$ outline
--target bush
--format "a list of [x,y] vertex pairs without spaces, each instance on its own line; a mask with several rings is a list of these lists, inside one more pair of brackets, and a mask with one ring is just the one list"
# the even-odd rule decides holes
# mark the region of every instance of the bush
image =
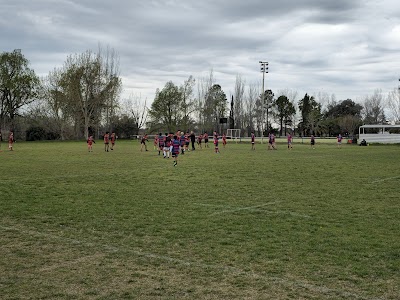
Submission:
[[60,138],[59,134],[51,131],[46,131],[43,127],[37,126],[31,126],[26,132],[26,140],[29,141],[48,140],[56,140]]

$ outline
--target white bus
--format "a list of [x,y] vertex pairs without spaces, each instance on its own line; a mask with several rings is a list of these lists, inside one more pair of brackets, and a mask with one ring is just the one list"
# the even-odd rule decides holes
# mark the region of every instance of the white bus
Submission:
[[[365,139],[367,143],[383,143],[385,144],[400,143],[400,133],[394,133],[389,132],[390,129],[398,129],[400,131],[400,125],[363,125],[359,127],[359,138],[358,143],[361,143],[362,140]],[[377,133],[370,133],[375,132]]]

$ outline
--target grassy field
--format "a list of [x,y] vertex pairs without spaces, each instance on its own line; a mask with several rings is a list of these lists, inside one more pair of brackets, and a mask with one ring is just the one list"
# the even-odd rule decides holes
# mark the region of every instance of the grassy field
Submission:
[[172,161],[158,156],[151,144],[149,152],[140,152],[138,141],[118,141],[115,151],[105,153],[101,141],[94,144],[94,153],[88,153],[84,142],[48,142],[16,143],[13,152],[6,151],[6,144],[2,143],[0,155],[0,299],[400,299],[400,146],[368,146],[343,145],[340,150],[332,143],[320,143],[313,149],[307,144],[294,143],[294,150],[288,151],[283,143],[278,145],[278,151],[266,151],[266,145],[257,144],[255,152],[250,150],[250,144],[230,144],[215,155],[212,148],[193,151],[179,157],[178,167],[173,167]]

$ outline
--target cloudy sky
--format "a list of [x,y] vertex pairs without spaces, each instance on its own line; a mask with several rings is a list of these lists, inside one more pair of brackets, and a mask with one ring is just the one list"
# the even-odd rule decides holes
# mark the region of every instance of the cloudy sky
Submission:
[[212,69],[216,80],[228,96],[233,92],[236,78],[238,74],[248,83],[262,84],[259,60],[269,61],[269,73],[266,77],[266,88],[272,89],[276,94],[279,90],[290,89],[297,91],[301,97],[306,93],[316,95],[320,92],[335,95],[337,100],[350,98],[359,101],[379,88],[386,94],[398,86],[400,75],[400,1],[396,0],[325,0],[249,0],[245,1],[233,0],[116,0],[112,1],[90,0],[0,0],[0,52],[18,49],[28,58],[37,74],[43,76],[56,67],[61,67],[69,54],[80,53],[90,49],[96,51],[99,44],[114,48],[120,57],[120,69],[124,87],[123,98],[132,94],[153,101],[156,88],[162,88],[169,79],[179,86],[192,74],[197,80],[206,77]]

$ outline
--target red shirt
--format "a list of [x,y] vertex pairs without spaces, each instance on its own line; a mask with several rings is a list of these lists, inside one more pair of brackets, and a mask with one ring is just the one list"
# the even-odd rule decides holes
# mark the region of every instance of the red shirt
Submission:
[[105,134],[104,137],[104,143],[109,143],[109,134]]

